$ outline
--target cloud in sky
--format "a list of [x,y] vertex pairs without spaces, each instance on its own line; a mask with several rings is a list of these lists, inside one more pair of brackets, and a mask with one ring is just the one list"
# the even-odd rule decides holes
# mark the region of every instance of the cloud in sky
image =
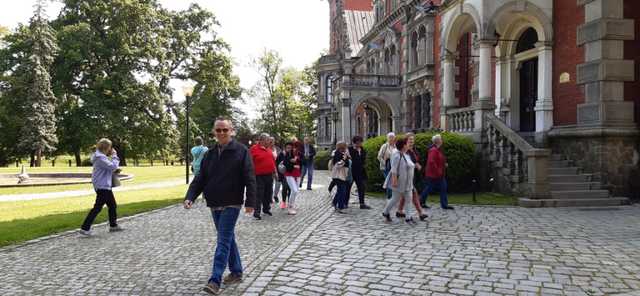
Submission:
[[[259,75],[250,65],[250,61],[261,53],[264,48],[277,50],[283,57],[285,66],[295,67],[300,69],[312,63],[329,44],[329,12],[328,1],[323,0],[158,0],[164,7],[174,10],[184,10],[192,3],[197,3],[213,12],[222,26],[217,30],[219,34],[231,47],[231,52],[235,63],[234,72],[240,77],[242,87],[250,89],[259,79]],[[23,0],[19,1],[3,1],[3,8],[0,12],[0,25],[14,27],[19,23],[27,23],[32,14],[35,0]],[[54,2],[49,5],[48,14],[50,18],[57,16],[62,5],[58,2]],[[241,107],[251,118],[255,116],[255,102],[248,102]],[[182,83],[175,80],[172,85],[176,91],[175,100],[180,101],[184,99],[181,91]]]

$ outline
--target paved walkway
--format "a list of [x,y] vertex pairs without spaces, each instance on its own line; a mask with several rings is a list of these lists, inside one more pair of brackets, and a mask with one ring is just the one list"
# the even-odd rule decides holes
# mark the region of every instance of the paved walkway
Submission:
[[[383,223],[380,213],[384,200],[371,200],[375,210],[352,209],[350,214],[333,214],[323,184],[312,191],[302,191],[299,215],[289,216],[277,209],[274,216],[258,221],[244,216],[239,220],[237,236],[245,268],[245,282],[225,289],[224,295],[609,295],[640,291],[640,206],[587,210],[575,209],[526,209],[507,207],[457,207],[455,211],[433,210],[431,220],[412,227],[395,221],[390,225]],[[201,289],[209,276],[215,238],[209,211],[199,202],[195,209],[188,211],[176,206],[121,222],[126,232],[109,234],[104,224],[96,227],[97,237],[87,239],[69,235],[0,251],[0,295],[203,295]],[[319,171],[318,182],[327,180]]]
[[[36,193],[8,195],[0,195],[0,202],[11,201],[17,201],[41,199],[49,199],[69,197],[75,197],[91,195],[95,195],[95,191],[92,189],[86,189],[84,190],[79,190],[43,193]],[[137,190],[148,189],[153,189],[170,187],[185,184],[185,179],[178,179],[174,180],[171,180],[159,182],[144,183],[135,185],[131,185],[124,182],[121,187],[117,187],[113,189],[116,192],[120,192]],[[86,184],[87,188],[91,188],[92,184]]]

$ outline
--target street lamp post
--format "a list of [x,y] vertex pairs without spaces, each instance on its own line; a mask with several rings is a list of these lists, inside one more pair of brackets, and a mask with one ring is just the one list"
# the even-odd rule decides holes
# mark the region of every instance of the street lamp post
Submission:
[[190,132],[189,125],[190,100],[192,95],[193,90],[193,86],[186,86],[183,88],[185,97],[185,124],[186,128],[185,157],[185,168],[186,184],[189,184],[189,145],[190,147],[189,136]]

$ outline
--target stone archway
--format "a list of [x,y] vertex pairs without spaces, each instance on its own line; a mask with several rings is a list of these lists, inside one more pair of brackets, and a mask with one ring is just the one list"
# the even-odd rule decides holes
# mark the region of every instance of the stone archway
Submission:
[[389,105],[383,100],[379,98],[372,97],[370,98],[363,99],[356,103],[353,116],[355,124],[353,134],[361,136],[365,139],[386,134],[394,129],[394,113],[391,106]]
[[[543,10],[531,3],[524,5],[514,2],[510,2],[497,9],[487,24],[485,35],[490,36],[495,36],[499,39],[496,44],[496,90],[495,103],[497,107],[496,112],[513,129],[517,131],[542,133],[550,130],[553,124],[552,73],[552,49],[551,44],[553,36],[552,18],[546,14]],[[525,39],[537,39],[533,45],[524,48],[518,44],[527,43]],[[531,104],[528,95],[536,95],[534,107],[522,105]],[[525,89],[533,87],[538,89],[532,90]],[[536,83],[528,83],[533,79]],[[523,77],[528,75],[536,77]],[[532,119],[526,118],[533,115]]]

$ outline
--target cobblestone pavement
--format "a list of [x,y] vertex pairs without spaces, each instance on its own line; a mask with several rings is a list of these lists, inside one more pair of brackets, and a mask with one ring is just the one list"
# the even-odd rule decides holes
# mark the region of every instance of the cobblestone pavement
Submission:
[[[455,211],[432,210],[430,221],[411,226],[394,220],[390,225],[383,223],[380,212],[385,200],[371,200],[374,210],[351,209],[349,214],[336,214],[331,211],[324,184],[320,184],[311,191],[301,191],[299,215],[289,216],[277,209],[275,215],[258,222],[244,215],[237,226],[237,235],[245,269],[244,283],[225,288],[224,295],[572,295],[611,295],[640,291],[640,206],[603,209],[525,209],[509,207],[457,207]],[[97,237],[86,239],[71,234],[0,251],[0,295],[203,295],[201,289],[209,275],[215,237],[209,211],[200,203],[191,212],[176,206],[121,222],[127,230],[121,233],[107,234],[105,225],[96,226]],[[326,182],[326,172],[316,172],[318,182]]]

